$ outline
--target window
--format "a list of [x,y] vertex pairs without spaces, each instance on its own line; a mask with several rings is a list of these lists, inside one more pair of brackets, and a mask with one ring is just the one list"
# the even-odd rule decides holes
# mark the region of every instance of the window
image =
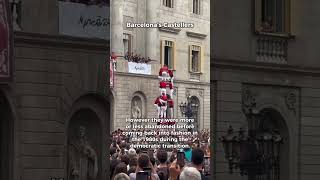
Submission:
[[173,7],[174,0],[163,0],[163,5],[170,8],[174,8]]
[[193,0],[193,13],[196,14],[200,14],[200,0]]
[[161,41],[161,64],[163,65],[167,65],[169,69],[174,69],[175,71],[175,43],[173,41],[163,40],[165,41]]
[[132,51],[131,50],[132,39],[130,34],[123,34],[123,47],[124,45],[123,50],[123,55],[127,55],[131,54]]
[[190,47],[190,72],[201,72],[201,48],[200,46],[192,45]]
[[276,33],[288,33],[289,31],[289,0],[255,0],[255,16],[256,20],[255,22],[256,26],[256,30],[259,32]]

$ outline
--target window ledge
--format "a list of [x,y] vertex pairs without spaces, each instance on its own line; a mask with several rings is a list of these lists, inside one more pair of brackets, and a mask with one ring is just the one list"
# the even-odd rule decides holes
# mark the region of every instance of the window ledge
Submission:
[[197,72],[189,71],[190,74],[193,74],[198,75],[196,74],[200,75],[204,73],[200,72]]
[[295,36],[289,33],[271,33],[267,32],[255,31],[256,36],[257,35],[264,36],[276,37],[280,38],[293,39],[295,38]]
[[201,12],[200,14],[193,13],[195,12],[190,12],[190,16],[196,18],[201,18],[202,16]]
[[193,32],[188,31],[186,32],[187,36],[201,39],[205,39],[207,36],[208,35],[204,34]]

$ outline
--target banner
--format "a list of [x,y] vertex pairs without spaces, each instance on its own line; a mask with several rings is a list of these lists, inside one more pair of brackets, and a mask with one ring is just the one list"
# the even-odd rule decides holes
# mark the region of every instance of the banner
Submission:
[[8,0],[0,0],[0,83],[3,82],[7,82],[11,81],[12,77],[12,73],[13,47],[13,39],[12,22],[10,12],[9,4]]
[[129,73],[140,74],[151,75],[151,66],[150,64],[140,63],[128,62],[128,71]]
[[112,60],[110,60],[110,69],[109,67],[110,75],[110,88],[113,88],[114,86],[114,71],[113,64],[114,64]]
[[59,33],[65,35],[75,36],[80,37],[94,38],[105,39],[109,39],[109,27],[110,23],[109,14],[109,7],[105,6],[93,5],[87,5],[79,3],[65,2],[59,1]]

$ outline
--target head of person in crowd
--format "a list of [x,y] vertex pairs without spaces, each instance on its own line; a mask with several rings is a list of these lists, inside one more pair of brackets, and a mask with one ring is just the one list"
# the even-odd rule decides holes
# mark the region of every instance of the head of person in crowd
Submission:
[[180,175],[179,180],[201,180],[201,175],[199,171],[194,167],[184,167]]
[[129,167],[134,167],[132,166],[136,167],[138,165],[137,161],[137,157],[132,157],[134,158],[130,158],[129,165]]
[[120,162],[121,164],[121,161],[117,159],[114,159],[110,161],[110,177],[111,179],[113,175],[116,167]]
[[117,165],[115,168],[114,173],[113,171],[113,176],[114,178],[117,174],[121,173],[123,173],[127,174],[127,165],[124,163],[122,162],[118,164]]
[[191,161],[193,166],[194,167],[198,169],[198,170],[202,170],[203,163],[204,159],[204,151],[200,148],[196,147],[198,148],[194,148],[192,151]]
[[127,174],[123,173],[120,173],[116,175],[113,180],[130,180],[129,176]]
[[121,155],[120,158],[121,161],[127,165],[129,165],[130,160],[129,156],[125,154],[126,155]]
[[140,149],[136,149],[136,153],[137,155],[141,153],[143,151]]
[[161,149],[160,148],[157,152],[156,156],[161,166],[162,165],[166,165],[168,158],[168,154],[165,150]]
[[128,154],[129,158],[133,158],[136,157],[137,154],[135,149],[134,148],[130,148],[128,152]]
[[138,170],[143,170],[143,168],[149,167],[150,163],[150,159],[148,155],[146,153],[142,153],[142,155],[141,153],[138,159],[138,166],[140,169]]
[[111,156],[117,152],[117,148],[115,147],[110,147],[110,156]]

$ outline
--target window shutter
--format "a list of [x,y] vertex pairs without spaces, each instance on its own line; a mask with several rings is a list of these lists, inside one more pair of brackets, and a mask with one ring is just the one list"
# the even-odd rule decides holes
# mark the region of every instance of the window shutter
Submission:
[[165,42],[162,40],[160,40],[160,58],[159,62],[161,66],[162,67],[164,63],[164,48]]
[[176,42],[172,42],[173,46],[173,58],[172,56],[173,62],[173,70],[176,70],[176,66],[177,62],[175,61],[177,61],[176,56]]
[[290,33],[291,33],[291,5],[290,0],[283,0],[285,1],[284,4],[285,7],[284,8],[285,13],[284,14],[285,18],[284,16],[285,26],[285,32]]
[[132,50],[132,36],[130,33],[128,40],[128,53],[131,54]]
[[192,45],[189,45],[189,72],[192,72]]
[[204,50],[204,46],[200,46],[200,62],[199,60],[200,64],[199,72],[203,73],[204,72],[205,64]]
[[257,31],[261,31],[260,30],[262,23],[262,9],[261,11],[262,5],[262,0],[254,0],[254,11],[255,15],[254,13],[255,20],[254,18],[255,22],[255,29],[253,30]]

